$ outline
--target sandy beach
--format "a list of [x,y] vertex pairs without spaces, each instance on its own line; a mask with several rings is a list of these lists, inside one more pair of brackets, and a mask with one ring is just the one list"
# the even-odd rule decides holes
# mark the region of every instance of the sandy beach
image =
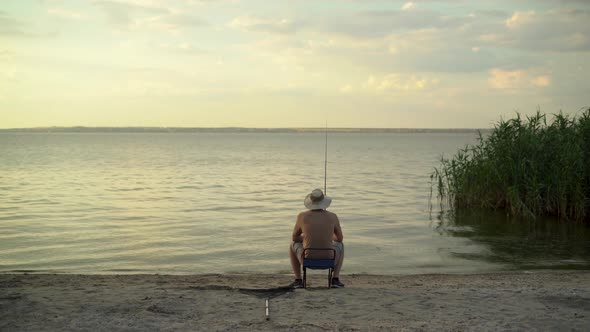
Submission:
[[[248,274],[226,275],[82,275],[0,274],[0,331],[53,331],[58,330],[113,331],[187,330],[196,331],[367,331],[390,330],[413,331],[492,331],[500,330],[517,331],[587,331],[590,326],[590,271],[580,272],[561,272],[507,273],[468,275],[424,275],[402,276],[348,275],[342,277],[347,287],[343,289],[326,289],[324,275],[314,272],[309,280],[310,288],[293,290],[283,287],[292,279],[287,275],[256,275]],[[265,299],[269,299],[270,320],[265,317]]]

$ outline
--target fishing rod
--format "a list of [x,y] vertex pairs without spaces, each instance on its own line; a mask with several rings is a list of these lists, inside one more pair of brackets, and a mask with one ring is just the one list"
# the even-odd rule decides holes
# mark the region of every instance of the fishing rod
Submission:
[[327,195],[327,158],[328,138],[328,125],[326,120],[325,135],[325,165],[324,179],[324,195]]

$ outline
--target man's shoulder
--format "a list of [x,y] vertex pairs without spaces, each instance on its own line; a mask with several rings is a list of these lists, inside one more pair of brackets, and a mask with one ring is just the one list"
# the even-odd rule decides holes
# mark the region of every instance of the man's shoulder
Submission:
[[[313,215],[313,211],[309,210],[307,210],[299,212],[298,217],[298,218],[302,218],[308,216]],[[336,219],[338,218],[336,214],[332,212],[325,210],[325,212],[324,216],[330,216],[328,217],[332,219],[336,218]]]
[[308,210],[304,210],[306,211],[302,211],[298,213],[297,219],[299,219],[303,218],[311,213],[310,212],[309,210]]
[[337,214],[333,212],[329,211],[326,210],[326,211],[330,216],[337,217]]

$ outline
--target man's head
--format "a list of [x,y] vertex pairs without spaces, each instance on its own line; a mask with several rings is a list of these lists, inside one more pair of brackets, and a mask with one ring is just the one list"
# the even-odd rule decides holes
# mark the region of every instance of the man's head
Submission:
[[311,210],[325,209],[329,207],[331,203],[332,199],[324,194],[321,189],[315,189],[305,197],[304,202],[305,207]]

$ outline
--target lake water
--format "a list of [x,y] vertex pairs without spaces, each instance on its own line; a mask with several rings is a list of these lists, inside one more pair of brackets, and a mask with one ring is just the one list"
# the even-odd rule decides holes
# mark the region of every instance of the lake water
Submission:
[[[0,138],[0,272],[25,271],[81,273],[203,273],[248,272],[289,273],[290,269],[287,250],[296,215],[303,209],[303,197],[314,188],[322,188],[324,183],[324,134],[313,133],[1,133]],[[440,133],[331,133],[329,139],[327,193],[334,198],[330,210],[339,215],[345,236],[345,264],[342,273],[406,274],[423,273],[466,273],[517,269],[590,268],[590,230],[585,226],[547,220],[520,222],[507,220],[503,215],[474,213],[451,215],[429,210],[429,175],[442,154],[451,155],[459,148],[476,141],[476,134]]]

